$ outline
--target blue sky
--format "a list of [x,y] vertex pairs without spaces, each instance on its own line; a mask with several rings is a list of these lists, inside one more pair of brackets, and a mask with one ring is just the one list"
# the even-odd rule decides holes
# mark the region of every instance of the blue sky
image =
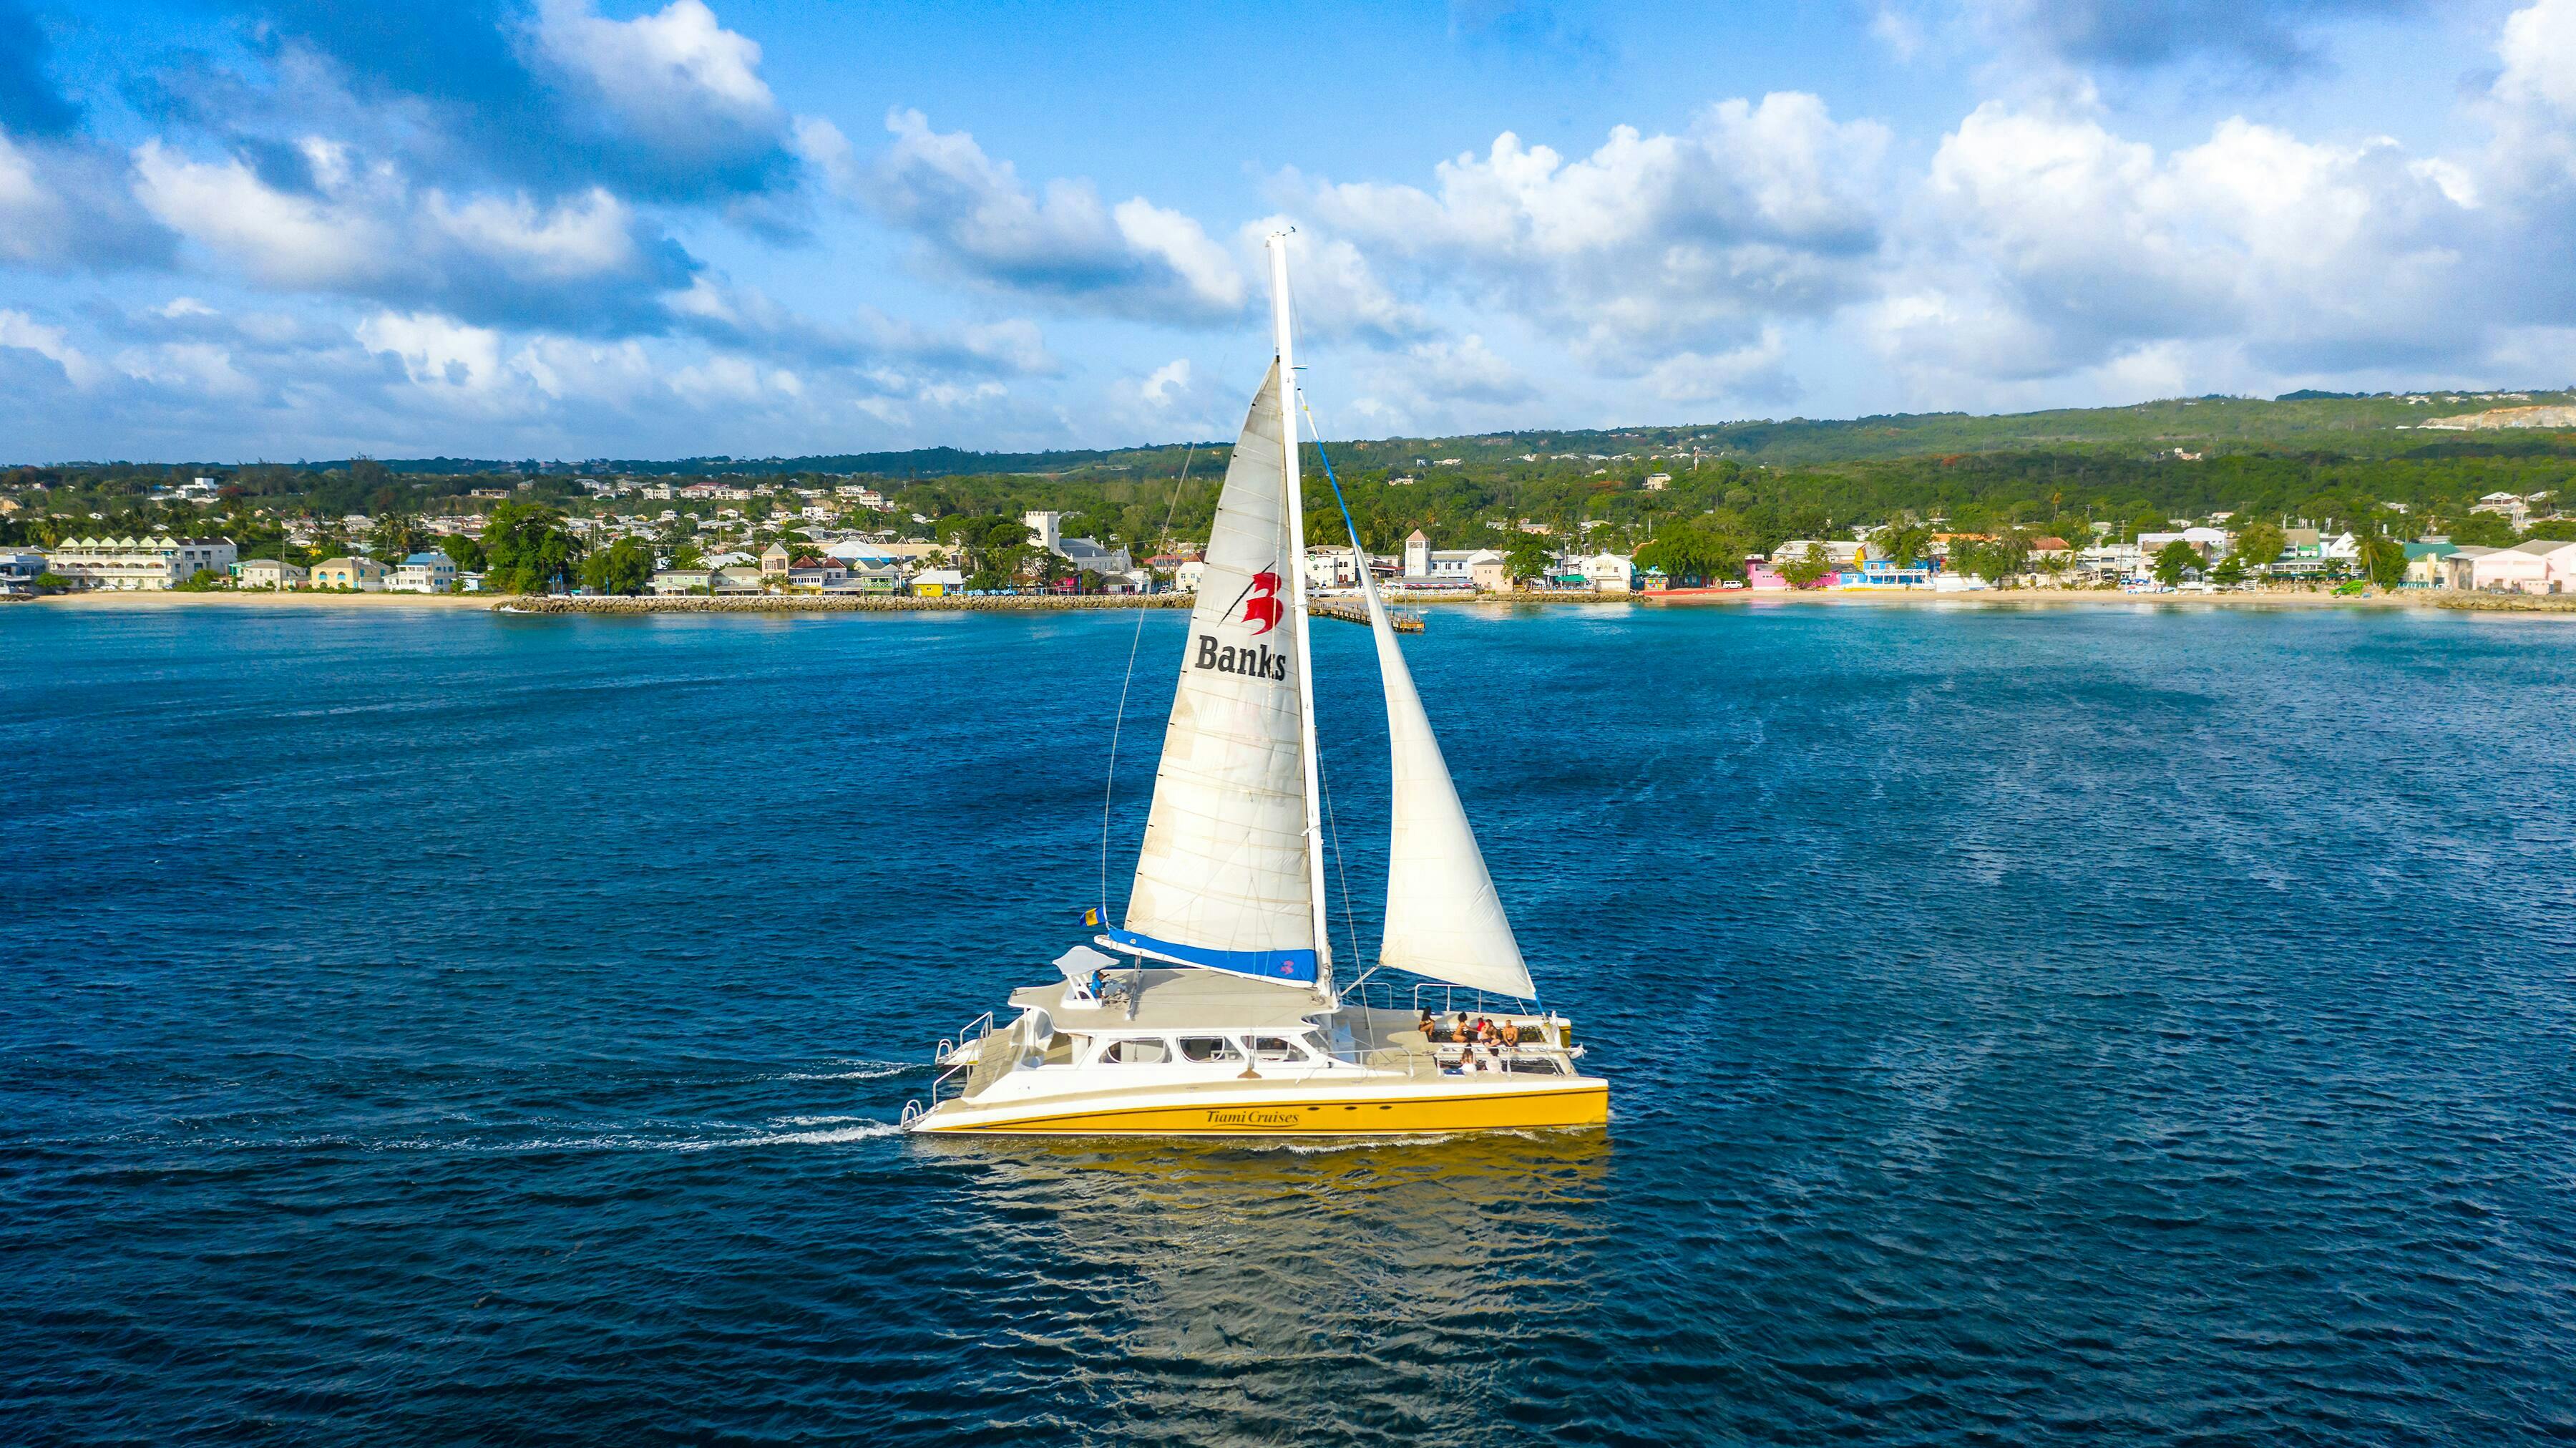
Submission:
[[1294,225],[1307,386],[1328,432],[1352,435],[2117,403],[2185,393],[2570,382],[2576,361],[2576,0],[1782,0],[1760,5],[859,5],[800,0],[0,1],[0,460],[293,458],[352,454],[578,457],[1116,445],[1230,433],[1267,350],[1259,237]]

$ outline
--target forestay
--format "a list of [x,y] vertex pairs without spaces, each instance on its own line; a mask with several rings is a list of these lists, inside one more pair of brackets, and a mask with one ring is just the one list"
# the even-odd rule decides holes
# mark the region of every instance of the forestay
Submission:
[[1521,999],[1534,998],[1534,985],[1375,586],[1363,568],[1363,584],[1382,675],[1391,748],[1392,812],[1387,898],[1379,963],[1455,984]]
[[1302,733],[1303,650],[1296,645],[1307,625],[1292,580],[1299,563],[1284,480],[1282,378],[1275,362],[1253,403],[1229,463],[1191,619],[1124,929],[1101,935],[1110,948],[1276,980],[1314,983],[1318,975]]

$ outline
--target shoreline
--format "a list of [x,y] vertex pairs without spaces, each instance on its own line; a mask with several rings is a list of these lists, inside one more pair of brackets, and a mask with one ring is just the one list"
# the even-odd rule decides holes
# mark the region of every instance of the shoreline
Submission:
[[[1075,612],[1188,608],[1195,595],[935,597],[821,595],[532,597],[511,595],[387,593],[103,591],[52,595],[18,602],[72,609],[244,608],[397,610],[522,615],[988,612]],[[1617,606],[1695,607],[1800,606],[2024,608],[2039,607],[2194,607],[2293,610],[2362,608],[2531,613],[2576,613],[2576,595],[2481,594],[2425,590],[2338,597],[2325,592],[2137,594],[2085,589],[2013,589],[1946,595],[1920,591],[1742,590],[1682,594],[1478,595],[1386,593],[1389,606],[1502,609]],[[1314,601],[1325,608],[1346,598],[1336,595]]]

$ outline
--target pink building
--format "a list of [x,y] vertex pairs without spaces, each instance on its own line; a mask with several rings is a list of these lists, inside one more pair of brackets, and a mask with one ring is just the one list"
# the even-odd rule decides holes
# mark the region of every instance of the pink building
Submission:
[[2576,542],[2536,539],[2505,548],[2488,550],[2462,549],[2450,559],[2454,587],[2483,591],[2499,591],[2541,594],[2576,594]]

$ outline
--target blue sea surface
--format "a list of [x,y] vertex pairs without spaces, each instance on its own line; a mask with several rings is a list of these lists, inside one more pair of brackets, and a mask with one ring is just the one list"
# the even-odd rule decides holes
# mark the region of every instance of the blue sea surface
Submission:
[[[893,1124],[930,1085],[929,1048],[1080,938],[1080,909],[1123,899],[1183,636],[1176,614],[527,618],[445,612],[0,608],[0,1438],[10,1442],[1761,1443],[2517,1443],[2576,1435],[2576,620],[2384,611],[1770,607],[1439,612],[1406,647],[1548,1004],[1571,1013],[1615,1095],[1608,1132],[1366,1144],[916,1141]],[[1363,956],[1383,881],[1386,765],[1366,633],[1326,623],[1314,639],[1339,859]],[[1103,850],[1104,771],[1131,645],[1140,651]]]

